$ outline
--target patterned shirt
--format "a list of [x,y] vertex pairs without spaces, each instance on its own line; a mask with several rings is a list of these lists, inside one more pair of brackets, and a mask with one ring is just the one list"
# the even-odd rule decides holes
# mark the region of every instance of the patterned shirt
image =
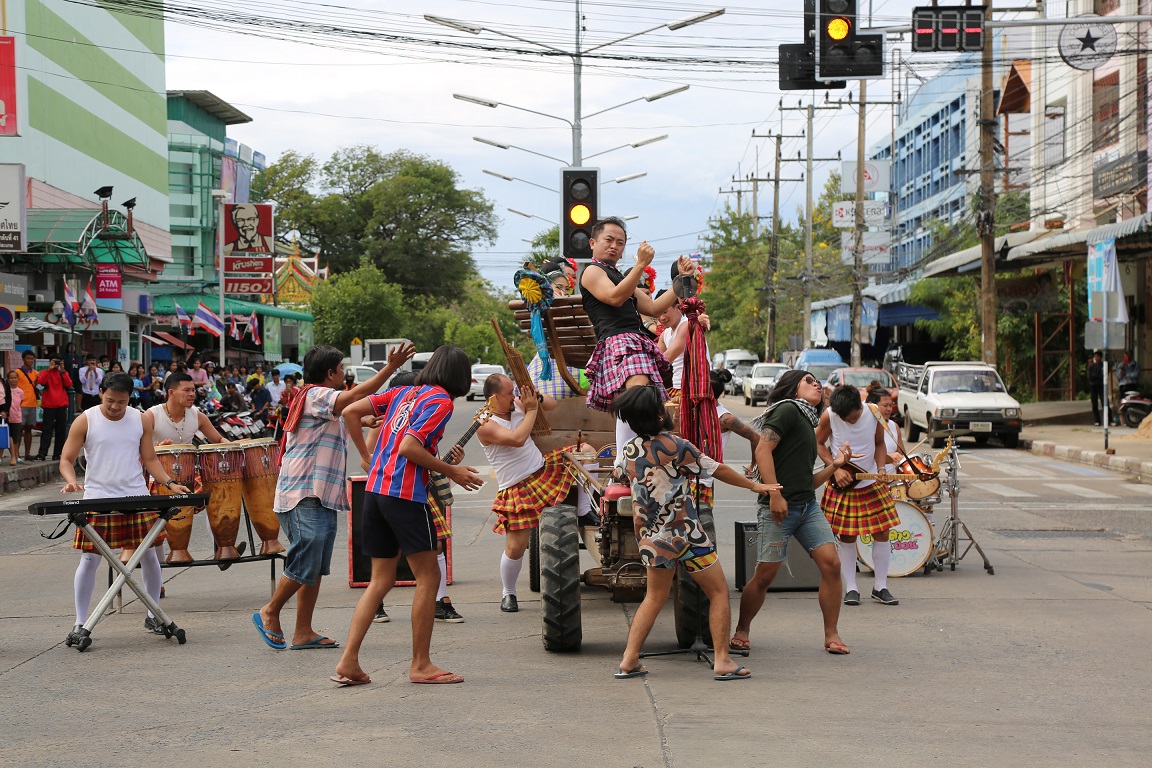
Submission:
[[350,511],[345,484],[348,433],[342,418],[334,413],[338,391],[327,387],[314,387],[308,390],[298,429],[288,434],[277,485],[274,507],[276,512],[288,512],[306,498],[315,496],[324,506],[339,512]]
[[648,441],[638,436],[626,445],[624,456],[630,476],[636,534],[646,539],[656,537],[661,530],[684,530],[688,532],[688,541],[695,541],[703,531],[688,480],[712,477],[719,464],[681,437],[666,432]]
[[423,503],[427,501],[428,470],[408,460],[400,454],[399,447],[405,436],[412,435],[431,453],[435,454],[446,425],[453,412],[453,401],[446,391],[437,385],[414,387],[396,387],[369,397],[375,414],[384,417],[377,444],[374,449],[366,490],[379,494]]

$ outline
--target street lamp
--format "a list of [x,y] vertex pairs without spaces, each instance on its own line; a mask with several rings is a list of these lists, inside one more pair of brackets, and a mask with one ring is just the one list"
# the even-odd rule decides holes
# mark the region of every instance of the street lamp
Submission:
[[622,183],[647,176],[647,172],[637,172],[606,180],[609,183]]
[[493,140],[475,136],[472,138],[476,141],[502,150],[515,149],[561,163],[562,165],[566,162],[562,159],[522,147],[500,142]]
[[637,148],[664,140],[668,138],[667,134],[651,137],[646,139],[621,145],[586,156],[585,160],[620,149],[629,147],[633,148]]
[[519,210],[514,208],[508,207],[508,211],[523,217],[531,219],[538,219],[547,223],[558,226],[558,222],[553,221],[530,213]]
[[481,172],[509,182],[513,181],[517,181],[537,187],[556,194],[558,190],[517,177],[511,176],[490,170],[484,168]]

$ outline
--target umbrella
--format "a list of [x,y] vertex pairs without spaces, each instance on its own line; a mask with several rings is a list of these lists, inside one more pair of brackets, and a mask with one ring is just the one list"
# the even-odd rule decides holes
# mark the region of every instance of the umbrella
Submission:
[[302,374],[303,370],[300,365],[293,363],[283,363],[274,367],[274,369],[280,372],[282,376],[290,374]]

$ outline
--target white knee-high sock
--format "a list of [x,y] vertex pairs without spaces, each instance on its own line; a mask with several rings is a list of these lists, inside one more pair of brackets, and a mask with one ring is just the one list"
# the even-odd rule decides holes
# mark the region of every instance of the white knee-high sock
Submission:
[[89,606],[94,586],[97,569],[102,556],[96,553],[82,553],[74,578],[74,589],[76,620],[76,624],[84,624],[88,617]]
[[448,596],[447,588],[446,555],[442,551],[437,558],[440,570],[440,578],[437,595],[437,601]]
[[[156,547],[150,547],[142,559],[141,564],[146,590],[154,601],[159,601],[161,589],[163,584],[161,568]],[[147,614],[150,618],[155,616],[149,610]]]
[[614,465],[618,467],[623,467],[625,463],[623,458],[624,446],[638,435],[622,419],[617,419],[615,430],[617,453],[617,457]]
[[841,573],[845,592],[852,591],[859,591],[856,579],[856,569],[857,551],[855,542],[850,542],[838,541],[839,552],[841,565]]
[[519,559],[512,559],[508,557],[506,553],[502,553],[500,564],[500,573],[503,591],[502,596],[517,595],[516,586],[517,580],[522,568],[523,562],[523,556]]
[[887,541],[882,542],[873,540],[873,549],[874,573],[875,577],[874,584],[874,589],[878,591],[886,588],[888,573],[890,568],[891,552],[891,543]]

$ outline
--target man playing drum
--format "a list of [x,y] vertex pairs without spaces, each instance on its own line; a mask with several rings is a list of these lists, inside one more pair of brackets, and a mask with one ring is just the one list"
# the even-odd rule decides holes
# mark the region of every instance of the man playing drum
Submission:
[[[889,532],[901,522],[887,485],[873,480],[859,480],[850,488],[856,470],[840,468],[826,485],[821,502],[821,507],[839,541],[842,582],[846,591],[844,605],[860,605],[860,596],[856,582],[857,536],[870,533],[874,541],[875,583],[870,597],[886,605],[897,605],[898,601],[886,587],[891,555]],[[833,453],[848,445],[856,446],[863,454],[857,465],[863,473],[876,474],[889,462],[883,426],[872,411],[862,405],[858,389],[850,384],[836,387],[830,398],[830,408],[822,414],[816,430],[817,452],[826,465],[831,465]]]
[[[101,380],[101,404],[84,411],[73,423],[62,452],[58,470],[65,482],[62,493],[83,491],[85,500],[148,495],[149,491],[144,479],[144,469],[173,493],[190,493],[189,488],[178,484],[165,472],[154,451],[151,425],[140,412],[128,406],[134,387],[132,377],[122,373],[110,373]],[[111,548],[137,547],[157,519],[156,512],[126,515],[104,514],[91,516],[91,525]],[[77,528],[72,546],[82,552],[74,580],[76,633],[86,620],[100,557],[92,543],[81,530]],[[162,583],[160,563],[154,546],[141,560],[145,586],[153,600],[159,600]],[[86,472],[84,485],[78,482],[74,468],[82,447],[86,455]],[[160,624],[149,611],[145,624],[145,630],[164,635]]]

